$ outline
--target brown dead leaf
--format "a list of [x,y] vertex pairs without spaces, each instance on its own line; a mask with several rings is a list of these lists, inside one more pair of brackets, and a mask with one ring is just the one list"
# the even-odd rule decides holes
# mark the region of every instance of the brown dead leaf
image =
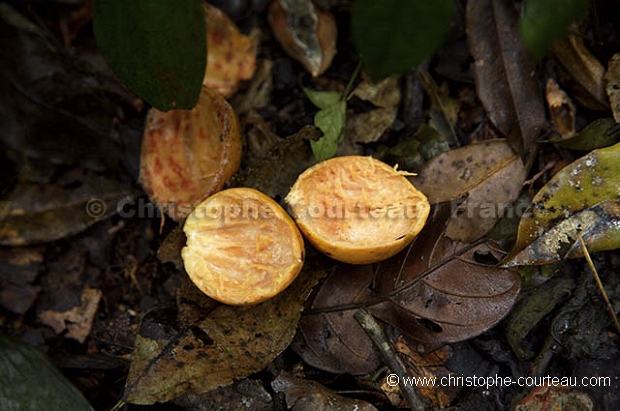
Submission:
[[269,7],[268,17],[269,23],[275,36],[289,56],[301,63],[308,72],[314,77],[320,76],[330,65],[336,53],[337,26],[334,17],[330,12],[318,9],[311,0],[273,0]]
[[369,411],[376,411],[377,409],[372,405],[364,401],[341,396],[319,384],[313,381],[309,381],[296,378],[285,372],[281,372],[278,376],[271,384],[275,392],[285,394],[288,409],[295,411],[346,411],[350,410]]
[[[144,318],[137,339],[125,388],[124,401],[137,404],[150,404],[168,401],[189,391],[203,393],[219,387],[230,385],[234,380],[244,378],[254,372],[258,372],[288,346],[293,338],[301,313],[303,303],[323,272],[306,270],[283,292],[272,299],[254,306],[239,307],[219,305],[209,312],[205,307],[209,306],[209,299],[203,295],[204,304],[198,304],[194,301],[181,299],[178,307],[158,310],[150,313]],[[192,304],[185,308],[182,304]]]
[[393,76],[385,79],[378,84],[374,84],[367,80],[363,82],[353,91],[352,95],[360,99],[373,104],[377,108],[351,116],[348,120],[346,126],[346,134],[354,136],[353,141],[357,143],[367,143],[376,142],[382,135],[393,123],[398,112],[401,95],[397,76]]
[[604,76],[605,87],[607,95],[611,104],[612,113],[616,123],[620,123],[620,53],[617,53],[612,56],[608,63],[607,71]]
[[520,289],[520,277],[510,271],[476,262],[476,254],[493,255],[489,244],[480,244],[474,247],[469,247],[449,239],[444,232],[450,212],[446,205],[436,206],[432,217],[410,246],[397,255],[378,264],[377,269],[376,290],[379,295],[389,295],[390,299],[370,307],[371,312],[379,318],[399,328],[410,338],[419,342],[426,351],[434,349],[444,344],[469,339],[496,325],[512,308]]
[[219,93],[226,98],[233,95],[237,89],[240,81],[249,79],[253,76],[256,65],[256,44],[252,38],[242,34],[233,22],[220,10],[205,2],[205,10],[207,33],[207,47],[208,53],[207,66],[203,84]]
[[[293,342],[292,347],[307,363],[317,368],[336,373],[349,373],[355,375],[367,374],[378,368],[380,364],[380,358],[374,347],[372,342],[353,317],[354,310],[310,315],[303,316],[300,322],[298,331]],[[318,310],[322,307],[328,307],[364,301],[372,295],[368,288],[373,279],[373,271],[370,265],[351,266],[342,264],[332,271],[321,285],[313,301],[312,308]]]
[[417,175],[410,178],[414,185],[427,195],[431,204],[462,199],[460,204],[453,203],[453,217],[449,223],[445,234],[452,239],[469,242],[480,238],[490,231],[498,220],[512,211],[511,206],[518,196],[526,176],[526,171],[519,157],[512,150],[506,141],[497,139],[474,143],[462,148],[443,153],[433,158],[424,165]]
[[481,0],[468,2],[466,20],[469,49],[475,59],[473,69],[478,95],[491,121],[521,156],[527,170],[531,167],[536,151],[536,143],[545,124],[545,112],[540,89],[534,76],[535,68],[524,46],[518,27],[518,17],[512,2],[507,0]]
[[553,44],[552,51],[557,61],[570,77],[572,81],[569,83],[575,87],[571,90],[571,95],[587,108],[594,110],[608,110],[609,106],[603,80],[605,72],[603,65],[591,54],[584,44],[582,36],[572,30],[565,36]]
[[82,292],[80,305],[72,308],[68,311],[60,312],[49,310],[40,313],[39,317],[42,323],[49,326],[58,334],[66,330],[68,331],[65,337],[72,338],[83,343],[91,331],[94,319],[102,294],[100,290],[87,287]]
[[557,132],[561,135],[562,139],[571,138],[575,133],[576,109],[569,96],[562,90],[554,79],[550,78],[546,84],[545,91],[545,95],[549,109],[551,122]]

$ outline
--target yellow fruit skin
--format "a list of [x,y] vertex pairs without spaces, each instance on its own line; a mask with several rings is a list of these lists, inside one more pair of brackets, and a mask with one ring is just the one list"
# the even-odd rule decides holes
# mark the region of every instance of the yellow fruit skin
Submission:
[[225,99],[215,92],[203,86],[197,105],[193,110],[171,110],[165,113],[151,108],[147,117],[141,150],[140,181],[145,191],[153,201],[175,221],[183,221],[198,203],[223,187],[226,181],[239,167],[242,151],[241,133],[237,118],[232,108]]
[[394,255],[406,247],[422,229],[430,213],[430,206],[425,195],[416,189],[406,178],[407,173],[395,169],[375,159],[358,156],[346,156],[335,158],[319,163],[303,172],[298,178],[285,200],[289,205],[298,226],[308,241],[316,248],[333,259],[352,264],[366,264],[381,261]]
[[218,192],[201,203],[188,217],[183,228],[187,238],[186,246],[181,250],[185,269],[193,283],[208,296],[228,305],[247,305],[260,303],[276,295],[285,289],[298,275],[303,265],[305,252],[303,238],[294,222],[282,207],[268,196],[256,190],[248,188],[234,188]]

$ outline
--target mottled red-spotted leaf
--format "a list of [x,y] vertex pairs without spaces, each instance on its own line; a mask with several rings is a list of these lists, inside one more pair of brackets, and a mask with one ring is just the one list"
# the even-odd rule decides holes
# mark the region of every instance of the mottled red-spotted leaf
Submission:
[[371,312],[381,319],[399,328],[411,338],[419,342],[426,351],[444,344],[469,339],[482,333],[494,326],[510,311],[520,290],[520,277],[507,270],[477,262],[476,255],[492,256],[491,246],[487,244],[472,246],[455,242],[445,236],[444,231],[449,214],[449,207],[436,207],[434,214],[423,230],[410,246],[397,255],[378,264],[376,271],[376,291],[381,295],[390,295],[389,300],[370,307]]
[[194,300],[179,299],[179,306],[151,312],[144,318],[137,338],[124,394],[124,401],[137,404],[150,404],[168,401],[189,391],[201,393],[232,384],[234,380],[243,378],[262,369],[289,345],[295,333],[304,301],[323,272],[305,271],[282,293],[270,300],[254,306],[237,307],[220,305],[210,310],[208,301],[201,305]]
[[518,26],[518,14],[512,2],[507,0],[478,0],[468,2],[466,20],[469,49],[474,58],[473,69],[478,95],[490,119],[522,157],[527,168],[531,167],[535,154],[536,142],[545,123],[545,113],[541,90],[533,74],[535,70],[523,43]]
[[[303,316],[299,324],[299,330],[293,342],[292,347],[307,363],[317,368],[336,373],[365,374],[372,372],[380,365],[380,359],[374,348],[373,343],[353,317],[355,310],[324,313]],[[313,301],[312,308],[320,311],[320,308],[349,304],[366,300],[373,295],[368,288],[373,279],[373,271],[370,265],[355,266],[342,264],[332,271],[321,285]]]

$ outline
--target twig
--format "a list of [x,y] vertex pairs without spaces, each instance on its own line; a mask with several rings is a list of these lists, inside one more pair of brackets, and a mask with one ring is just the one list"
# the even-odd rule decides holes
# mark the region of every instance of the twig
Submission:
[[612,318],[615,328],[620,336],[620,323],[618,319],[614,309],[608,297],[604,287],[599,276],[590,256],[582,236],[581,233],[578,233],[578,237],[584,255],[592,272],[598,287],[607,306],[607,308]]
[[[354,318],[360,325],[371,339],[377,348],[383,360],[390,370],[399,376],[399,380],[404,376],[408,375],[404,365],[387,340],[382,330],[375,320],[366,308],[361,308],[354,313]],[[412,384],[405,384],[401,380],[398,386],[413,411],[425,411],[430,410],[423,398],[419,395]]]

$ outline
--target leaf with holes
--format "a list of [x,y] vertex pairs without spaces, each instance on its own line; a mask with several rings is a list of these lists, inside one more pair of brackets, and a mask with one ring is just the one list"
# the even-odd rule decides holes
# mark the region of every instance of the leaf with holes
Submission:
[[444,232],[450,214],[448,205],[436,206],[433,217],[410,246],[397,255],[380,263],[377,267],[376,290],[379,295],[391,296],[388,300],[370,307],[371,312],[380,319],[399,328],[408,336],[419,343],[427,352],[441,345],[473,338],[494,326],[510,311],[520,291],[520,279],[518,275],[507,270],[476,261],[482,258],[495,260],[492,250],[496,247],[483,243],[473,247],[450,240]]

